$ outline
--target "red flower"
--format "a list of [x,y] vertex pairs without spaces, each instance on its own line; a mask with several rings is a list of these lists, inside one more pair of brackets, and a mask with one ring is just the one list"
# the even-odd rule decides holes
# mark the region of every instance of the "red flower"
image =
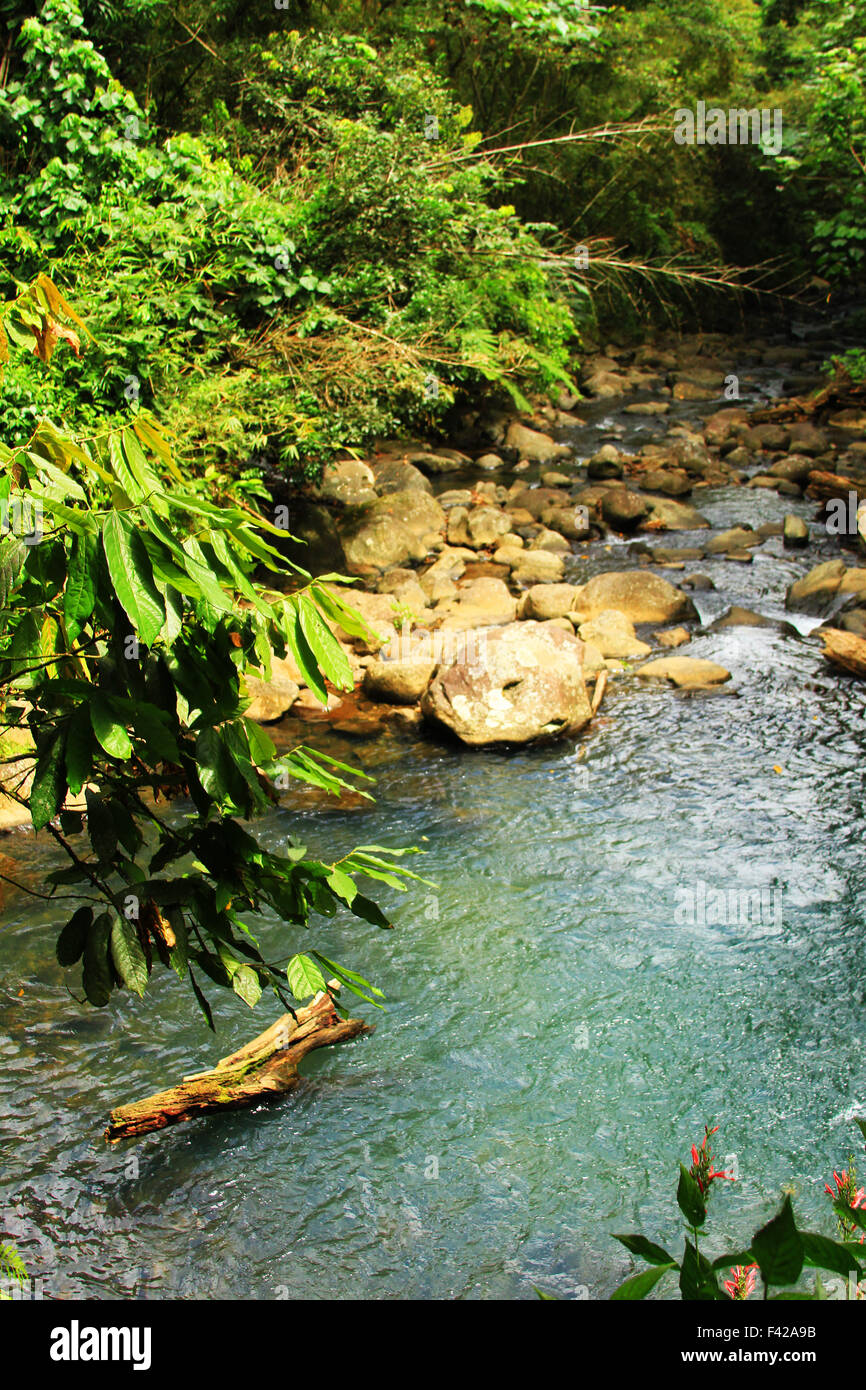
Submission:
[[708,1147],[708,1139],[717,1132],[718,1126],[711,1129],[705,1126],[705,1135],[699,1150],[694,1144],[691,1149],[692,1165],[690,1171],[691,1175],[697,1183],[702,1194],[707,1192],[713,1180],[720,1178],[733,1181],[735,1175],[714,1169],[713,1162],[713,1156]]
[[745,1300],[755,1290],[757,1264],[752,1264],[748,1266],[737,1266],[731,1269],[732,1278],[723,1282],[723,1286],[733,1300]]

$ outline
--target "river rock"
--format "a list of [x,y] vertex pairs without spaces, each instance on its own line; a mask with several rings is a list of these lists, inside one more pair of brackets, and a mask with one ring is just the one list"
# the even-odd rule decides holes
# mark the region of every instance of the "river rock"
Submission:
[[710,524],[707,518],[689,504],[677,501],[669,497],[647,497],[649,508],[648,516],[642,521],[639,530],[662,530],[682,531],[708,528]]
[[507,430],[505,440],[506,446],[517,450],[521,457],[537,463],[548,463],[561,458],[569,457],[573,454],[570,446],[556,443],[549,435],[529,428],[517,421],[512,421]]
[[775,462],[769,471],[771,476],[800,485],[805,485],[814,466],[814,462],[811,458],[801,454],[791,454],[786,457]]
[[381,495],[418,489],[432,494],[432,485],[420,470],[405,460],[389,457],[379,461],[374,461],[371,466],[376,492]]
[[272,679],[262,680],[252,676],[246,677],[247,694],[251,697],[251,702],[244,714],[255,723],[264,724],[279,720],[292,706],[298,698],[300,692],[298,684],[288,677],[272,669]]
[[644,497],[623,487],[609,489],[601,500],[601,512],[605,521],[616,530],[633,530],[649,510],[649,505]]
[[543,526],[532,539],[529,547],[530,551],[546,551],[559,554],[570,553],[571,549],[569,542],[557,531]]
[[808,455],[813,458],[825,452],[828,447],[828,441],[825,432],[810,422],[801,422],[789,425],[790,447],[794,449],[801,455]]
[[549,508],[567,506],[570,500],[568,493],[562,490],[544,487],[532,488],[524,487],[510,494],[507,509],[513,517],[517,512],[528,511],[533,521],[539,520],[543,512]]
[[470,581],[464,585],[452,599],[446,599],[437,606],[436,613],[444,615],[444,620],[441,625],[442,630],[465,630],[471,628],[511,623],[515,620],[517,603],[501,579],[485,576]]
[[788,448],[790,443],[790,430],[784,426],[770,423],[750,427],[744,432],[743,442],[746,447],[752,450],[784,450]]
[[532,585],[521,597],[518,608],[519,617],[544,621],[564,617],[574,609],[579,590],[576,585],[557,583]]
[[432,532],[439,533],[445,529],[445,513],[433,497],[418,488],[384,495],[370,505],[341,519],[339,525],[347,569],[352,575],[369,575],[405,564],[409,560],[423,560],[428,552],[421,539]]
[[503,742],[521,743],[575,731],[590,721],[591,713],[584,679],[582,642],[560,629],[530,621],[517,623],[486,631],[480,652],[439,669],[421,701],[424,714],[454,732],[464,743],[475,746]]
[[838,591],[847,567],[842,559],[826,561],[812,569],[807,575],[793,583],[788,589],[786,595],[786,608],[816,615],[825,611]]
[[688,596],[660,577],[651,573],[636,571],[611,571],[596,576],[580,588],[576,608],[585,622],[610,609],[614,609],[628,616],[633,623],[664,623],[696,618],[697,614],[693,604]]
[[827,661],[862,679],[866,679],[866,639],[847,631],[831,628],[823,628],[820,635],[824,643],[822,654]]
[[785,548],[800,548],[809,544],[809,528],[807,523],[799,516],[792,514],[787,514],[784,520],[783,541]]
[[711,554],[727,554],[743,550],[753,546],[758,546],[762,543],[762,539],[753,529],[742,526],[738,526],[722,532],[711,539],[706,546],[706,553]]
[[432,656],[419,649],[417,654],[400,655],[394,659],[374,660],[367,665],[363,684],[364,692],[373,699],[396,704],[413,704],[419,700],[428,686],[438,663]]
[[407,461],[425,473],[439,474],[460,470],[471,465],[471,460],[453,456],[449,453],[435,453],[426,451],[408,453]]
[[709,632],[736,626],[761,627],[779,627],[778,622],[754,611],[733,604],[723,616],[716,619],[709,627]]
[[587,464],[587,478],[596,481],[615,480],[622,479],[624,472],[624,466],[618,450],[612,445],[605,445],[593,456],[589,460]]
[[512,569],[513,579],[522,584],[554,583],[561,581],[564,573],[564,562],[560,555],[541,550],[525,550],[517,553]]
[[651,650],[650,646],[636,637],[633,622],[623,613],[614,609],[601,611],[595,618],[579,625],[578,632],[581,639],[592,644],[602,653],[603,657],[626,660],[634,656],[645,655]]
[[447,536],[449,545],[464,546],[480,549],[496,544],[500,538],[510,530],[511,520],[507,514],[495,507],[489,506],[478,506],[470,510],[460,507],[452,509],[448,515]]
[[363,506],[376,500],[375,478],[372,469],[364,462],[351,458],[334,460],[325,465],[319,484],[312,489],[312,495],[320,500],[335,501],[347,506]]
[[719,664],[706,660],[684,657],[666,657],[653,660],[636,669],[636,673],[642,680],[665,680],[680,688],[691,688],[722,684],[731,679],[731,673]]
[[589,509],[583,505],[564,507],[548,507],[541,514],[541,523],[571,541],[587,539],[591,534]]
[[654,640],[661,646],[667,648],[676,648],[691,641],[691,635],[685,627],[680,626],[659,631],[653,633]]
[[687,495],[692,491],[692,482],[684,469],[655,469],[643,474],[639,479],[641,487],[647,492],[660,493],[666,496],[675,497]]

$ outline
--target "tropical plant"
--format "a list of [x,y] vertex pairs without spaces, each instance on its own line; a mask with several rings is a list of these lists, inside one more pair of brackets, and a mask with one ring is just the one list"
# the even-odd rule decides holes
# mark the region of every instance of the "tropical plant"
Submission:
[[[677,1275],[682,1300],[721,1301],[745,1299],[754,1289],[759,1274],[765,1299],[786,1300],[824,1299],[828,1296],[819,1271],[841,1277],[855,1286],[866,1273],[866,1262],[856,1232],[866,1230],[864,1203],[851,1178],[852,1168],[836,1178],[836,1193],[828,1187],[842,1238],[837,1240],[798,1227],[790,1196],[786,1195],[777,1214],[753,1235],[747,1247],[710,1259],[700,1248],[706,1223],[708,1204],[714,1182],[734,1176],[715,1168],[709,1141],[717,1131],[706,1126],[701,1146],[692,1145],[690,1167],[681,1164],[676,1201],[688,1228],[681,1260],[642,1234],[619,1235],[615,1237],[634,1255],[647,1262],[647,1268],[626,1280],[611,1296],[614,1301],[642,1300],[668,1275]],[[806,1270],[816,1270],[815,1286],[811,1292],[795,1288]],[[866,1139],[866,1119],[856,1121]],[[718,1281],[726,1271],[730,1277]]]
[[[121,987],[142,995],[159,961],[188,982],[210,1026],[213,1014],[201,984],[205,977],[254,1006],[266,986],[285,1004],[314,995],[331,977],[378,1008],[381,992],[357,974],[293,939],[288,964],[266,957],[250,920],[266,908],[294,928],[307,928],[312,913],[330,916],[343,909],[380,928],[390,925],[383,910],[360,890],[356,880],[376,880],[401,890],[414,875],[397,861],[410,851],[364,846],[332,863],[291,842],[285,855],[265,850],[243,822],[269,809],[291,777],[336,794],[363,775],[303,745],[279,758],[268,734],[247,718],[246,674],[269,672],[272,656],[290,653],[314,695],[326,702],[328,682],[340,689],[352,686],[351,669],[334,632],[366,633],[336,574],[317,580],[283,560],[277,542],[286,532],[245,503],[220,505],[189,485],[178,466],[170,439],[153,415],[132,405],[126,423],[80,439],[43,418],[23,447],[0,446],[0,727],[4,791],[28,810],[34,830],[52,837],[69,863],[48,876],[47,898],[77,904],[57,939],[57,958],[64,967],[80,966],[84,997],[99,1008]],[[28,344],[46,367],[60,343],[79,353],[86,325],[48,277],[41,275],[0,308],[0,359]],[[254,580],[257,567],[295,588],[289,593],[266,591]]]

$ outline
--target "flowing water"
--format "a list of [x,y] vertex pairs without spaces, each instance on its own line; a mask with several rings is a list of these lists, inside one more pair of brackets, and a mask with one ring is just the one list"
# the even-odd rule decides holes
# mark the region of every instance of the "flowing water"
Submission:
[[[798,1210],[830,1233],[823,1183],[852,1146],[850,1117],[866,1098],[862,809],[864,773],[864,688],[827,668],[807,619],[801,629],[735,627],[696,636],[686,653],[721,661],[735,679],[717,695],[644,688],[630,675],[610,683],[600,715],[578,741],[507,752],[467,750],[404,733],[353,744],[333,733],[314,740],[376,774],[376,806],[340,810],[308,797],[261,824],[264,842],[278,848],[288,835],[333,858],[360,842],[424,846],[423,873],[437,884],[402,895],[383,889],[397,929],[386,933],[347,918],[315,928],[315,946],[376,981],[389,996],[375,1035],[309,1056],[302,1085],[283,1102],[177,1127],[132,1145],[106,1146],[101,1134],[111,1105],[154,1091],[226,1053],[270,1021],[235,1000],[218,1002],[216,1043],[181,986],[161,972],[144,1002],[124,1000],[104,1013],[80,1008],[52,954],[59,912],[37,900],[14,898],[3,921],[0,957],[0,1208],[5,1233],[54,1297],[533,1297],[533,1283],[566,1297],[605,1298],[633,1266],[610,1233],[640,1229],[654,1239],[676,1239],[676,1166],[707,1121],[720,1124],[717,1149],[740,1180],[714,1188],[709,1249],[738,1248],[792,1182]],[[734,602],[783,619],[785,586],[824,556],[818,544],[796,556],[771,539],[748,566],[711,558],[686,567],[712,576],[717,588],[694,596],[706,623]],[[734,487],[696,492],[691,499],[716,527],[813,513],[813,505]],[[641,427],[600,405],[575,439],[584,455],[613,427]],[[575,577],[623,564],[626,543],[594,544],[574,566]],[[756,890],[750,912],[708,906],[719,891]],[[22,837],[5,849],[47,871],[55,858]],[[297,947],[272,920],[262,933],[275,956]],[[700,543],[706,533],[653,537],[663,547]]]

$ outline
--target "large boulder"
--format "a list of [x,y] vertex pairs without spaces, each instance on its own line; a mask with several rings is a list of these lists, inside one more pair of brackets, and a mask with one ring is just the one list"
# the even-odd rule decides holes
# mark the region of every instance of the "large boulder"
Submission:
[[485,639],[469,660],[465,657],[438,671],[422,699],[423,713],[452,731],[466,744],[479,745],[503,742],[522,743],[578,730],[590,720],[591,712],[584,679],[583,645],[575,636],[555,627],[529,621],[511,624],[479,634]]
[[584,621],[594,618],[606,610],[613,609],[628,616],[633,623],[667,623],[697,618],[697,612],[690,598],[661,577],[644,571],[611,571],[596,576],[580,589],[575,607]]
[[819,564],[806,575],[787,588],[785,608],[815,615],[823,613],[829,606],[839,589],[845,574],[847,566],[843,560],[837,559]]
[[347,569],[352,575],[371,575],[390,568],[405,565],[408,560],[420,561],[427,557],[427,547],[422,540],[432,533],[444,531],[445,513],[436,500],[421,489],[413,489],[387,494],[368,506],[350,513],[339,522]]

